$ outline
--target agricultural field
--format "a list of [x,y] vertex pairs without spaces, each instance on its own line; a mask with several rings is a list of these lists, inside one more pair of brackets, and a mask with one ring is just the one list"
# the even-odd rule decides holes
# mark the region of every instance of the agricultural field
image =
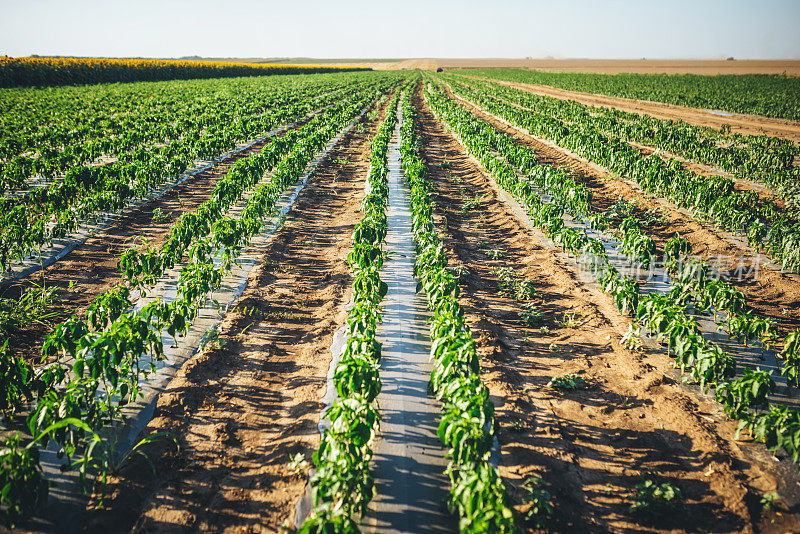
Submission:
[[46,63],[37,85],[0,88],[0,522],[0,530],[42,532],[212,531],[323,532],[800,532],[800,137],[797,78],[761,75],[723,76],[607,75],[511,69],[420,69],[428,60],[409,60],[404,69],[342,71],[242,72],[208,64],[189,76],[170,62],[97,64],[75,59],[83,86]]

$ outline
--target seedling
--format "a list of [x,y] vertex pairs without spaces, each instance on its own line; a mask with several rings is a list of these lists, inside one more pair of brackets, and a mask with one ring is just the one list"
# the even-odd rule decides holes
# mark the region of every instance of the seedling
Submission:
[[219,338],[219,333],[214,327],[207,329],[200,344],[200,351],[207,347],[214,349],[218,349],[223,347],[227,342],[227,341]]
[[464,280],[469,274],[469,271],[467,267],[463,265],[453,267],[449,269],[455,278],[460,282]]
[[513,268],[505,267],[501,267],[494,270],[493,272],[499,279],[500,290],[502,294],[509,295],[514,293],[516,282],[516,273]]
[[554,377],[549,381],[547,385],[552,388],[564,391],[573,391],[579,389],[583,389],[587,387],[587,383],[585,379],[574,373],[569,373],[564,375]]
[[302,477],[305,473],[310,463],[307,461],[302,453],[296,453],[290,460],[288,466],[290,470],[290,476],[297,478]]
[[483,198],[476,194],[475,198],[468,198],[463,201],[460,211],[462,215],[466,214],[469,211],[475,208],[479,205]]
[[27,288],[19,299],[0,299],[0,344],[2,339],[14,334],[18,331],[21,326],[32,323],[43,325],[47,324],[46,320],[54,317],[58,314],[49,310],[55,301],[54,294],[56,287],[45,288],[34,283],[33,287]]
[[641,329],[638,325],[630,324],[628,330],[623,336],[621,341],[623,345],[630,350],[641,351],[643,350],[643,340],[641,334]]
[[560,347],[557,344],[553,343],[549,345],[549,350],[552,352],[556,352],[556,353],[561,351]]
[[514,295],[516,300],[528,300],[534,298],[536,294],[533,284],[530,280],[525,279],[517,281],[515,295]]
[[668,482],[657,484],[652,479],[647,479],[635,487],[635,491],[631,497],[632,503],[629,509],[631,514],[638,515],[648,519],[654,519],[673,509],[675,505],[680,501],[681,495],[680,489],[674,485]]
[[531,505],[525,513],[525,519],[538,529],[544,529],[549,518],[552,514],[553,510],[550,493],[542,487],[544,483],[543,479],[539,477],[529,477],[526,481],[523,487],[527,489],[528,493],[524,498],[524,503]]
[[497,260],[501,259],[505,257],[505,252],[501,250],[497,249],[491,249],[487,251],[487,255],[493,260]]
[[520,322],[526,326],[531,327],[540,327],[543,320],[543,313],[530,303],[529,305],[524,306],[523,310],[518,312]]
[[780,500],[779,495],[775,492],[771,492],[763,495],[760,502],[764,511],[771,511],[775,509]]
[[562,319],[559,323],[562,327],[573,329],[577,328],[584,321],[574,312],[564,312]]
[[161,208],[157,208],[153,210],[152,217],[152,222],[158,224],[156,223],[161,223],[169,221],[170,217],[169,215],[165,214]]

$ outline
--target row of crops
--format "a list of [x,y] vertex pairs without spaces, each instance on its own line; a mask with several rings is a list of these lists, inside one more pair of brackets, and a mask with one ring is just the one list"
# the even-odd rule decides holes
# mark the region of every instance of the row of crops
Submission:
[[545,85],[567,90],[667,103],[696,108],[719,110],[795,120],[800,120],[800,79],[786,76],[757,74],[751,75],[727,75],[707,76],[688,74],[607,74],[552,72],[522,69],[492,69],[488,70],[469,70],[472,75],[515,82]]
[[[598,239],[587,234],[586,229],[566,226],[564,216],[568,214],[590,226],[607,228],[612,225],[623,251],[633,260],[645,261],[656,249],[633,219],[616,223],[606,220],[605,213],[592,212],[591,197],[586,188],[563,170],[539,164],[531,150],[520,145],[446,96],[443,88],[428,84],[426,97],[434,112],[454,133],[470,153],[477,158],[498,184],[525,207],[532,221],[565,250],[593,266],[595,275],[602,288],[612,296],[620,310],[635,320],[626,341],[632,343],[645,332],[653,335],[675,359],[675,364],[705,391],[713,390],[717,399],[731,417],[740,421],[740,429],[747,429],[756,440],[763,441],[769,450],[783,449],[795,463],[800,462],[800,413],[789,407],[771,404],[768,399],[776,386],[770,372],[749,369],[737,374],[737,360],[703,335],[696,319],[700,312],[725,313],[727,333],[743,344],[756,339],[767,345],[776,343],[775,335],[769,322],[757,317],[747,309],[745,297],[724,281],[711,279],[707,263],[691,257],[691,245],[677,235],[665,246],[667,268],[673,279],[672,289],[666,294],[654,293],[642,295],[636,280],[623,275],[609,263],[607,248]],[[800,350],[799,335],[795,331],[782,340],[782,371],[796,387]]]
[[[8,420],[25,422],[28,434],[24,439],[19,432],[8,433],[0,449],[2,520],[11,525],[29,516],[46,497],[48,485],[38,464],[38,452],[41,447],[55,448],[82,477],[104,477],[113,453],[98,432],[125,419],[125,406],[140,397],[142,381],[157,369],[155,363],[164,356],[163,332],[175,338],[185,335],[200,310],[221,283],[251,239],[261,232],[267,219],[275,214],[277,204],[287,187],[296,182],[317,153],[394,83],[393,76],[365,81],[353,80],[348,91],[307,123],[235,163],[224,178],[218,181],[206,202],[194,211],[183,214],[173,226],[168,238],[159,248],[132,249],[121,256],[119,264],[125,281],[98,296],[84,314],[76,315],[56,327],[44,342],[43,357],[55,358],[55,363],[39,367],[16,356],[5,342],[0,355],[0,407]],[[134,298],[145,295],[167,269],[180,268],[175,299],[156,298],[141,308],[134,308]],[[237,217],[227,213],[237,202],[243,208]]]
[[[451,483],[450,510],[458,516],[460,530],[464,532],[515,532],[515,513],[497,470],[489,461],[494,435],[494,409],[487,389],[480,379],[480,366],[475,343],[458,300],[459,292],[458,281],[447,267],[447,260],[433,222],[433,203],[430,183],[426,178],[424,165],[419,156],[416,115],[407,90],[402,95],[402,122],[399,148],[404,176],[410,187],[412,233],[416,254],[414,270],[432,313],[430,329],[432,372],[429,386],[443,407],[437,435],[448,449],[449,466],[445,469]],[[387,145],[397,122],[399,90],[391,102],[386,119],[372,143],[372,166],[368,177],[369,191],[363,203],[364,216],[353,234],[353,248],[348,258],[353,274],[353,306],[349,313],[346,344],[335,370],[334,383],[338,397],[324,415],[332,424],[324,432],[319,450],[314,455],[315,473],[311,479],[315,508],[299,532],[355,532],[375,491],[369,463],[380,416],[374,401],[380,391],[380,344],[375,339],[376,328],[381,319],[380,302],[387,289],[378,272],[383,262],[382,244],[386,236],[387,176]]]
[[[747,306],[744,294],[726,280],[718,279],[712,267],[705,261],[689,260],[679,262],[680,272],[674,272],[676,284],[681,284],[684,288],[678,292],[683,295],[695,294],[695,308],[704,311],[713,309],[724,314],[726,323],[725,328],[730,336],[744,343],[757,339],[767,346],[773,345],[778,338],[771,321],[757,316]],[[653,264],[656,256],[656,246],[652,238],[646,235],[633,214],[621,218],[615,209],[607,213],[598,211],[591,206],[591,196],[585,186],[579,185],[563,171],[545,170],[550,177],[541,174],[543,167],[527,168],[531,160],[523,156],[518,165],[535,180],[539,186],[549,192],[555,190],[559,191],[558,195],[573,214],[588,222],[591,227],[604,231],[613,230],[618,241],[620,250],[646,268]],[[788,358],[784,371],[790,378],[798,374],[797,364],[793,358]],[[505,136],[494,132],[495,144],[506,146],[506,150],[511,149],[512,141]],[[471,93],[462,93],[481,103],[481,98]],[[634,302],[628,307],[635,309],[634,296],[622,300]],[[522,147],[514,147],[519,159],[519,151],[530,152]],[[610,277],[607,282],[610,286],[616,283]],[[670,252],[668,243],[665,252],[668,256]],[[609,219],[609,214],[616,216]]]
[[372,448],[380,417],[375,401],[381,390],[380,371],[381,344],[375,338],[377,327],[382,318],[380,304],[388,289],[379,272],[385,257],[383,246],[387,233],[388,177],[388,145],[397,124],[397,105],[401,93],[398,89],[389,104],[385,118],[371,144],[371,166],[367,177],[368,191],[362,203],[363,217],[354,229],[352,250],[347,257],[353,279],[353,305],[348,314],[346,335],[347,339],[333,376],[337,397],[325,414],[331,425],[323,434],[320,446],[313,458],[316,471],[310,481],[314,498],[314,510],[299,532],[351,532],[359,530],[357,526],[375,492],[373,477],[370,472],[370,462],[373,456]]
[[578,116],[574,114],[569,122],[556,117],[552,109],[528,110],[489,96],[491,89],[469,91],[460,85],[453,85],[456,94],[473,101],[483,109],[532,134],[549,140],[636,183],[643,191],[668,199],[681,208],[686,208],[699,217],[713,222],[724,229],[747,236],[748,244],[756,250],[764,249],[786,269],[795,272],[800,272],[800,222],[790,213],[780,208],[772,200],[761,198],[754,190],[737,190],[734,179],[723,176],[702,176],[684,167],[680,161],[653,154],[644,158],[641,152],[627,142],[605,133],[591,115]]
[[318,65],[298,65],[199,61],[65,57],[5,57],[0,57],[0,87],[37,86],[46,86],[146,81],[275,75],[324,73],[343,71],[367,70],[363,68],[351,67],[338,67]]
[[[283,124],[292,123],[341,99],[343,92],[381,83],[382,77],[368,74],[347,74],[327,79],[299,77],[291,79],[246,79],[227,82],[192,82],[188,88],[175,81],[155,87],[144,84],[114,88],[88,88],[60,91],[55,103],[43,98],[38,90],[15,91],[18,97],[2,127],[11,139],[17,138],[20,143],[7,146],[9,151],[1,169],[3,178],[19,186],[36,176],[63,177],[17,195],[0,198],[0,270],[6,271],[13,262],[41,249],[48,242],[71,233],[90,216],[120,210],[131,201],[143,198],[170,177],[179,175],[199,160],[212,159]],[[100,121],[75,131],[86,111],[80,111],[80,100],[95,89],[93,97]],[[45,102],[42,110],[28,106]],[[63,117],[59,115],[62,104],[67,111]],[[38,126],[21,129],[22,123]],[[230,96],[231,89],[238,89],[236,96]],[[109,156],[114,161],[102,163]]]
[[482,96],[518,106],[522,109],[551,116],[571,126],[590,125],[607,136],[660,149],[695,162],[721,169],[738,177],[767,184],[777,194],[794,210],[800,210],[800,167],[794,167],[794,160],[800,153],[800,147],[791,141],[763,135],[745,135],[732,133],[726,129],[721,130],[622,111],[612,107],[592,107],[573,101],[538,95],[495,83],[478,81],[465,77],[451,76],[447,78],[473,92],[479,89]]
[[476,344],[458,300],[459,292],[458,280],[447,267],[447,259],[433,222],[434,203],[431,195],[432,185],[425,177],[425,167],[419,155],[419,140],[416,129],[416,113],[407,95],[403,103],[404,122],[401,134],[401,153],[403,171],[411,191],[412,232],[416,251],[415,272],[425,293],[432,316],[430,322],[431,358],[434,368],[430,378],[430,388],[442,405],[442,415],[438,430],[439,437],[448,449],[449,464],[446,470],[451,484],[449,508],[459,516],[459,529],[463,532],[516,532],[515,519],[510,498],[494,465],[489,461],[495,433],[494,406],[480,376],[480,362],[476,350]]

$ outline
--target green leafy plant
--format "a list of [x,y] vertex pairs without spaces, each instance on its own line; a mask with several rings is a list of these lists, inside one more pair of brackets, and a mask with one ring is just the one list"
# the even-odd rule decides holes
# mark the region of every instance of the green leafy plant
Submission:
[[525,303],[522,310],[518,312],[519,320],[523,325],[534,328],[541,326],[544,319],[543,313],[541,310],[537,309],[535,305],[531,303]]
[[760,500],[760,503],[764,511],[771,511],[775,509],[780,502],[780,496],[775,492],[771,492],[764,494]]
[[297,478],[303,476],[310,464],[306,459],[303,453],[297,453],[290,458],[288,465],[290,476]]
[[460,210],[460,214],[464,215],[468,212],[479,206],[483,199],[483,197],[477,194],[474,198],[467,198],[463,201]]
[[523,487],[527,490],[527,494],[523,498],[523,503],[530,505],[523,514],[525,518],[534,528],[541,529],[546,528],[548,521],[554,510],[551,501],[551,494],[543,488],[544,480],[539,477],[530,477],[526,479]]
[[47,499],[49,488],[39,464],[39,451],[31,442],[23,446],[19,434],[12,434],[0,442],[0,519],[9,529],[17,526],[28,517]]
[[557,323],[566,328],[574,329],[581,325],[585,321],[575,312],[564,312],[562,320]]
[[641,330],[640,326],[633,323],[628,325],[628,329],[621,339],[622,345],[631,350],[642,351],[644,347]]
[[636,485],[635,490],[631,497],[632,502],[629,508],[630,513],[641,517],[648,520],[654,520],[672,510],[681,498],[681,492],[678,487],[668,482],[658,484],[649,478]]
[[530,280],[524,279],[520,279],[516,284],[514,296],[515,300],[530,300],[536,296],[536,292],[534,288],[533,284]]
[[0,341],[16,333],[21,325],[33,323],[47,326],[47,320],[58,315],[51,309],[55,301],[55,287],[48,288],[32,282],[32,286],[24,290],[18,299],[0,298]]
[[553,377],[547,384],[551,388],[564,391],[573,391],[579,389],[585,389],[588,385],[587,381],[582,377],[574,373],[569,373],[567,374]]

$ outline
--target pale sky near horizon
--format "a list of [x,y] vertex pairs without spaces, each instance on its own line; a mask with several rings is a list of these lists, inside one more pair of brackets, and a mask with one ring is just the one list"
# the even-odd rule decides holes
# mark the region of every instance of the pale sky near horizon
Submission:
[[0,0],[0,55],[25,56],[33,54],[122,57],[174,57],[194,55],[209,57],[279,57],[364,58],[475,57],[681,58],[777,58],[800,59],[800,0],[675,0],[541,1],[403,0],[391,3],[365,0],[304,1],[242,0],[75,0]]

